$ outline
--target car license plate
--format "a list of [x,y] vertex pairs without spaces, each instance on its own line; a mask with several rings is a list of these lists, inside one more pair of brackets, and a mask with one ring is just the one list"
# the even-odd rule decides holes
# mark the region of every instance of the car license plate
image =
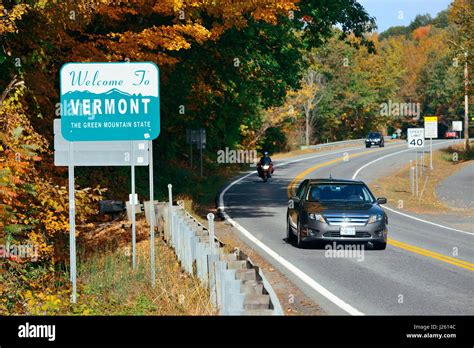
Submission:
[[355,236],[356,233],[355,228],[356,227],[350,226],[341,226],[340,231],[340,235],[343,236]]

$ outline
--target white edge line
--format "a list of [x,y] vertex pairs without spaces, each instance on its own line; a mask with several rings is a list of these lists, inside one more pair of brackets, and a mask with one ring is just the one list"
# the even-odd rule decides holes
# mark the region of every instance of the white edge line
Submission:
[[372,161],[365,164],[356,171],[352,177],[352,180],[356,180],[355,179],[362,169],[378,161],[394,155],[395,155],[412,150],[410,149],[407,149],[393,153],[380,157],[375,160]]
[[474,235],[474,233],[457,229],[442,225],[429,221],[425,220],[406,214],[385,206],[384,208],[389,210],[397,214],[416,220],[421,222],[439,227],[453,231],[470,235]]
[[[218,210],[222,213],[224,217],[232,226],[236,228],[247,238],[293,274],[310,287],[340,308],[351,315],[356,315],[360,316],[365,314],[358,310],[335,295],[321,285],[286,259],[281,256],[255,237],[250,232],[240,225],[225,212],[224,197],[225,193],[233,186],[244,179],[255,173],[257,171],[252,171],[229,184],[219,195],[219,199]],[[326,156],[343,152],[347,152],[347,150],[332,152],[304,158],[282,163],[275,165],[275,167],[310,159]]]
[[229,217],[227,213],[223,212],[223,214],[226,219],[232,226],[236,228],[246,237],[270,256],[296,276],[302,281],[316,291],[346,312],[352,315],[365,315],[332,293],[294,265],[271,249],[259,240],[243,227]]
[[[386,206],[384,208],[388,209],[388,210],[400,215],[419,221],[428,224],[443,228],[449,230],[466,234],[470,235],[474,235],[474,233],[469,232],[457,229],[442,225],[413,216],[406,214]],[[408,149],[401,151],[397,152],[384,156],[365,164],[356,171],[352,177],[352,179],[355,179],[360,172],[365,168],[370,165],[374,163],[384,159],[388,157],[412,150],[413,149]],[[445,141],[445,142],[434,144],[434,146],[438,146],[451,141]]]

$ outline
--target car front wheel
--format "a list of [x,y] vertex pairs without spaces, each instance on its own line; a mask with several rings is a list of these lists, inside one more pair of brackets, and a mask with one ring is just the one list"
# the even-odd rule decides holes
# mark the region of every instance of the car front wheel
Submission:
[[295,238],[295,236],[293,232],[290,223],[290,219],[288,215],[287,222],[287,242],[289,243],[294,242]]
[[304,243],[302,240],[301,233],[301,228],[300,223],[298,220],[297,227],[297,247],[299,248],[303,248],[305,244]]

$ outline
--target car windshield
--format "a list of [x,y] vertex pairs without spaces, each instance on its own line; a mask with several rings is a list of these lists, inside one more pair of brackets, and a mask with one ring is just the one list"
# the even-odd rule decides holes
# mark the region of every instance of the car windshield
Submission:
[[348,203],[346,202],[363,203],[373,203],[375,199],[365,185],[361,184],[338,184],[322,184],[312,185],[309,190],[307,200],[311,202],[315,202],[336,203],[341,202]]
[[378,133],[369,133],[368,138],[380,138],[380,134]]

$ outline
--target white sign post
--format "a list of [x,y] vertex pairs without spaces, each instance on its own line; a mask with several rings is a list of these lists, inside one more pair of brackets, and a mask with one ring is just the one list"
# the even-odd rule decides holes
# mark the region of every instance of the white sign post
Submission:
[[72,283],[72,293],[71,302],[76,304],[77,300],[76,295],[77,294],[76,269],[76,248],[75,225],[75,194],[74,173],[73,144],[71,141],[69,144],[69,152],[68,175],[69,206],[69,210],[70,244],[70,279]]
[[[137,205],[135,190],[135,170],[134,159],[131,164],[131,197],[132,217],[132,267],[134,271],[136,268],[136,203]],[[133,159],[135,157],[134,148],[135,147],[131,146],[131,155]]]
[[418,149],[423,149],[424,147],[425,141],[424,128],[408,128],[407,131],[408,147],[410,148],[414,148],[415,150],[415,164],[416,162],[415,171],[415,186],[416,196],[418,196]]
[[438,124],[437,120],[438,120],[436,116],[425,116],[424,119],[425,137],[430,139],[430,167],[431,171],[433,169],[432,154],[433,153],[432,148],[432,139],[434,138],[438,138]]
[[154,195],[153,168],[153,144],[151,140],[149,142],[149,183],[150,199],[149,197],[150,202],[149,206],[150,212],[149,217],[150,215],[150,270],[152,287],[154,288],[156,283],[155,272],[155,244],[154,240],[155,220]]

